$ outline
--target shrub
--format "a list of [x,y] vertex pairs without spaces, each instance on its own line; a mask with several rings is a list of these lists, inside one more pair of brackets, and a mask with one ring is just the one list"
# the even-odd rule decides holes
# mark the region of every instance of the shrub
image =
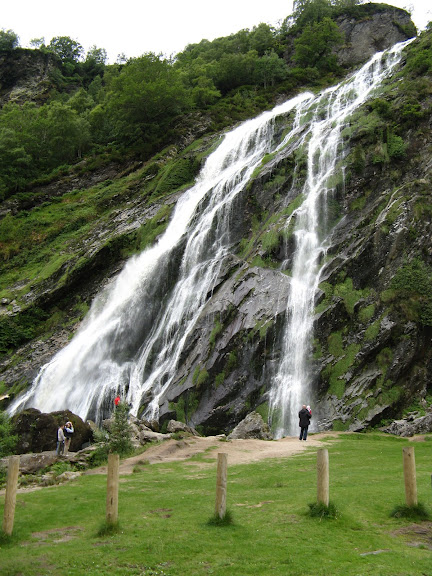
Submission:
[[16,444],[17,440],[17,436],[13,434],[13,427],[11,422],[8,416],[5,412],[0,411],[0,458],[13,454]]
[[125,455],[129,454],[133,451],[133,447],[130,435],[131,433],[131,428],[128,420],[129,412],[129,405],[125,402],[120,402],[116,407],[114,414],[114,421],[112,424],[108,442],[109,451],[121,455]]

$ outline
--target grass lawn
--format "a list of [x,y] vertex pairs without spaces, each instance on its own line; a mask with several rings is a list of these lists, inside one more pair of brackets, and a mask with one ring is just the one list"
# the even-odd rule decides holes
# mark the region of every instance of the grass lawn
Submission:
[[[405,503],[402,450],[409,440],[371,433],[367,434],[344,434],[328,442],[330,469],[330,499],[338,511],[336,518],[310,517],[308,504],[316,502],[316,449],[282,460],[267,460],[253,464],[228,466],[227,507],[234,521],[231,525],[217,526],[208,523],[215,511],[216,463],[202,455],[185,462],[137,466],[133,475],[121,477],[119,497],[120,530],[112,535],[97,536],[105,518],[106,476],[83,476],[69,484],[18,494],[13,537],[9,539],[3,537],[0,547],[0,576],[38,576],[47,575],[70,576],[94,575],[175,576],[233,575],[360,576],[417,576],[432,575],[432,522],[390,516],[394,508]],[[414,444],[417,475],[418,500],[428,511],[432,512],[432,436]],[[2,497],[0,507],[2,519],[4,502]]]

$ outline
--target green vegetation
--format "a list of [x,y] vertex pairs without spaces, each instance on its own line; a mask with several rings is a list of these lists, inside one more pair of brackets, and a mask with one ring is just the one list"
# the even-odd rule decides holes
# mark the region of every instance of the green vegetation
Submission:
[[89,459],[90,466],[97,466],[106,462],[109,453],[119,454],[121,456],[127,456],[133,453],[133,446],[130,435],[130,425],[128,420],[129,414],[129,405],[125,402],[121,401],[116,407],[113,414],[113,418],[110,426],[109,431],[99,430],[95,432],[96,447]]
[[424,262],[418,258],[414,258],[412,261],[405,264],[398,269],[391,283],[391,288],[392,292],[387,292],[383,297],[388,300],[391,299],[396,306],[401,309],[408,319],[419,322],[424,325],[428,326],[432,326],[432,269]]
[[[303,86],[327,84],[345,72],[337,64],[333,48],[342,44],[344,39],[333,19],[345,11],[357,18],[367,17],[369,9],[357,5],[360,0],[308,0],[295,2],[295,11],[278,28],[261,23],[249,30],[245,28],[230,36],[188,45],[172,59],[149,52],[135,58],[121,59],[115,64],[108,65],[105,49],[92,46],[86,53],[78,41],[65,36],[54,37],[47,45],[44,39],[33,39],[32,46],[41,56],[52,60],[53,67],[42,102],[9,103],[0,110],[2,129],[0,136],[0,197],[8,197],[65,165],[84,161],[90,166],[91,155],[105,153],[110,157],[119,153],[147,159],[169,143],[178,140],[188,131],[191,112],[206,115],[209,120],[209,131],[219,130],[236,121],[248,118],[271,106],[278,94],[290,92]],[[0,52],[22,51],[17,35],[11,29],[0,31]]]
[[345,389],[345,380],[343,377],[355,362],[355,358],[361,347],[357,344],[350,344],[344,348],[343,343],[343,337],[341,332],[335,332],[330,335],[328,339],[328,349],[330,354],[334,357],[334,361],[328,364],[322,372],[323,377],[328,381],[328,394],[335,395],[339,398],[343,396]]
[[17,440],[17,436],[13,434],[13,427],[9,418],[6,412],[0,410],[0,458],[13,454],[16,444]]
[[[80,576],[85,572],[94,576],[152,576],[202,576],[212,573],[219,576],[269,574],[328,574],[334,576],[353,576],[365,574],[422,576],[430,571],[430,555],[426,520],[430,514],[430,442],[415,442],[415,453],[419,506],[427,513],[423,518],[391,513],[404,507],[404,494],[402,449],[409,440],[380,434],[344,434],[337,438],[327,438],[325,445],[329,449],[331,514],[325,514],[316,504],[316,452],[310,448],[297,456],[244,465],[228,465],[227,501],[230,523],[219,525],[209,522],[214,510],[216,469],[215,454],[207,455],[198,461],[176,462],[142,467],[139,472],[121,477],[119,496],[119,524],[117,530],[107,530],[105,525],[106,475],[85,475],[65,485],[54,486],[37,491],[18,494],[13,537],[1,537],[0,562],[4,574],[34,576],[38,574]],[[0,500],[0,516],[4,504]]]
[[[170,214],[169,206],[159,207],[169,195],[190,185],[197,175],[204,155],[215,142],[208,143],[209,136],[272,106],[281,94],[291,94],[305,87],[319,88],[333,83],[346,72],[336,66],[331,49],[343,42],[334,20],[343,10],[356,18],[367,18],[372,8],[358,5],[357,0],[303,0],[295,3],[294,13],[276,28],[262,23],[249,30],[244,29],[230,36],[189,45],[172,59],[150,53],[108,65],[106,51],[93,45],[86,53],[78,41],[59,35],[47,42],[42,38],[33,39],[34,56],[49,60],[53,68],[40,99],[29,102],[10,102],[0,109],[0,199],[9,199],[17,209],[7,213],[0,223],[0,297],[17,303],[23,312],[2,322],[0,328],[0,354],[8,353],[35,337],[45,337],[62,324],[80,319],[84,311],[68,316],[64,312],[67,302],[55,310],[46,305],[27,314],[29,295],[59,291],[103,265],[114,263],[151,245],[167,226]],[[280,231],[277,220],[271,222],[270,231],[262,235],[265,218],[253,238],[241,246],[253,265],[273,268],[278,266],[272,252],[283,238],[289,238],[292,228]],[[118,212],[139,199],[154,217],[145,219],[139,228],[132,226],[118,236],[111,232]],[[17,35],[10,29],[0,31],[0,51],[6,55],[12,51],[22,52]],[[383,136],[390,154],[396,157],[402,154],[401,132],[392,126]],[[293,159],[288,159],[287,164],[278,168],[268,185],[276,194],[281,182],[292,174]],[[92,244],[92,233],[97,229],[109,230],[110,239],[97,254],[85,248]],[[421,113],[413,97],[400,112],[406,125],[416,121]],[[207,142],[179,151],[178,143],[189,139],[197,123]],[[89,187],[93,172],[114,166],[119,176]],[[382,120],[389,111],[383,99],[372,109],[382,130]],[[252,244],[260,239],[265,253],[260,257],[250,254]],[[301,197],[284,210],[294,210]],[[421,49],[426,57],[427,45],[423,43]],[[302,168],[295,177],[302,178]]]

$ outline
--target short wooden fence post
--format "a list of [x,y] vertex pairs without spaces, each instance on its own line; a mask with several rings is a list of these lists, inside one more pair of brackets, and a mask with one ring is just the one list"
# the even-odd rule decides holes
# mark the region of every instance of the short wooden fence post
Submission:
[[227,481],[227,453],[218,453],[217,470],[216,497],[215,514],[221,519],[225,516],[226,512],[226,503]]
[[5,504],[4,513],[3,530],[6,535],[12,535],[14,521],[17,487],[19,471],[20,456],[11,456],[8,463],[7,480],[5,495]]
[[321,503],[328,507],[329,505],[329,457],[327,449],[319,449],[317,452],[317,500],[318,504]]
[[106,520],[107,524],[116,524],[118,520],[118,500],[119,478],[119,454],[109,454],[108,457],[107,484],[106,513]]
[[404,473],[405,489],[406,503],[408,507],[417,506],[418,503],[417,498],[416,473],[415,460],[415,456],[414,447],[410,446],[411,447],[403,447],[403,463]]

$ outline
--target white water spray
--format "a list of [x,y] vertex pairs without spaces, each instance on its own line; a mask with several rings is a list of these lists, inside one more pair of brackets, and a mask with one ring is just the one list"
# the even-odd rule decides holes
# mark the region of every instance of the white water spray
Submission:
[[270,417],[275,437],[298,434],[298,413],[302,405],[312,404],[312,394],[310,364],[312,356],[312,342],[314,301],[320,279],[322,257],[327,251],[330,231],[327,212],[329,199],[335,190],[334,182],[339,170],[339,176],[343,179],[344,171],[341,163],[346,154],[341,132],[353,111],[361,105],[391,72],[399,60],[402,49],[407,43],[396,45],[390,52],[377,54],[359,71],[344,82],[325,91],[312,101],[301,104],[296,121],[300,124],[305,115],[312,116],[307,132],[302,137],[307,160],[307,175],[303,190],[304,202],[293,215],[295,222],[294,230],[296,246],[292,269],[291,286],[287,307],[287,325],[281,352],[281,361],[270,392]]
[[[292,288],[287,311],[289,320],[283,346],[281,365],[270,394],[271,411],[280,435],[289,431],[300,399],[309,396],[308,362],[312,325],[313,300],[319,278],[319,257],[326,249],[326,235],[319,234],[319,220],[324,214],[325,197],[330,190],[328,179],[342,153],[339,148],[341,127],[348,116],[390,72],[402,49],[400,45],[390,52],[384,68],[382,56],[378,55],[348,82],[331,89],[315,99],[310,93],[300,95],[227,133],[219,147],[208,158],[195,186],[185,193],[178,202],[167,230],[155,245],[129,261],[114,283],[97,297],[82,326],[70,343],[42,368],[30,389],[10,406],[9,412],[14,413],[26,406],[32,406],[46,412],[68,408],[83,418],[100,419],[111,412],[113,397],[120,392],[132,406],[132,413],[136,414],[144,395],[150,399],[146,416],[157,418],[161,400],[175,378],[184,345],[217,282],[218,274],[231,247],[230,222],[234,200],[244,188],[265,155],[283,149],[290,153],[301,145],[308,149],[308,177],[303,191],[305,201],[295,214],[297,246],[293,269]],[[294,110],[298,116],[294,128],[282,142],[275,141],[274,119]],[[172,257],[182,259],[173,271]],[[172,287],[170,279],[174,273],[176,281]],[[305,119],[312,113],[312,120]]]
[[[303,94],[247,122],[227,134],[215,152],[209,156],[195,186],[185,193],[178,202],[167,230],[156,244],[128,263],[113,285],[96,299],[83,325],[71,342],[41,369],[30,390],[11,405],[10,412],[15,412],[28,405],[47,412],[68,408],[82,417],[99,419],[112,409],[112,400],[119,391],[132,406],[132,413],[136,414],[144,393],[150,392],[152,399],[146,414],[151,418],[158,418],[159,400],[175,377],[179,358],[185,343],[214,287],[230,245],[230,222],[232,204],[266,154],[278,149],[280,143],[274,142],[274,119],[288,113],[311,94]],[[161,280],[169,282],[170,260],[175,250],[183,250],[179,269],[174,271],[178,278],[175,287],[164,292]]]

